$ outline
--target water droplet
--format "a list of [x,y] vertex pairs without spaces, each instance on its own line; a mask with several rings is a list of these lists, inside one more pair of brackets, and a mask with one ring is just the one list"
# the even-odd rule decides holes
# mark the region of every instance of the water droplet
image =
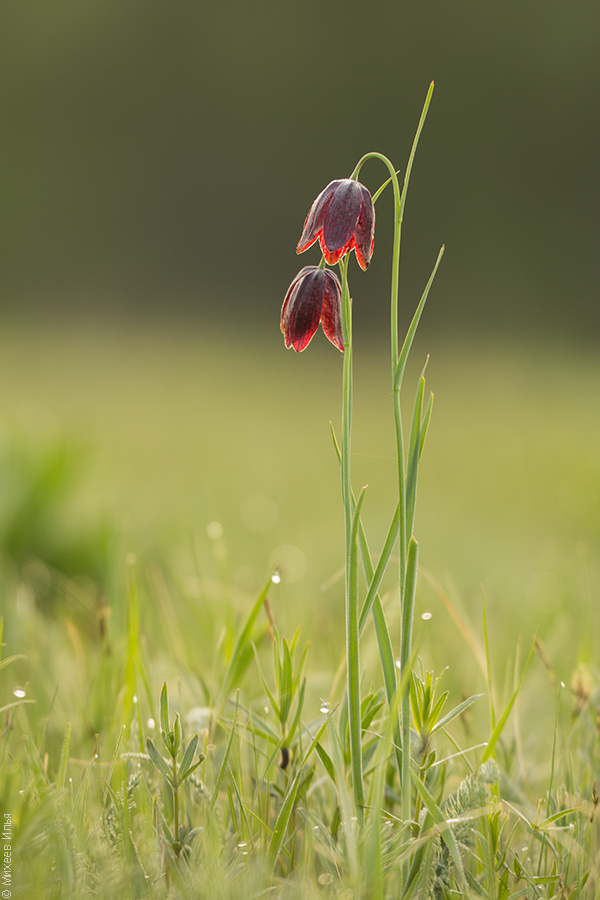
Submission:
[[243,848],[247,846],[247,842],[240,842],[237,844],[238,848]]
[[271,578],[272,583],[277,584],[279,584],[281,580],[281,577],[278,571],[276,570],[273,574]]
[[264,708],[265,713],[268,714],[269,712],[269,708],[270,707],[266,706]]
[[321,701],[320,712],[325,715],[329,713],[330,711],[330,703],[327,701]]
[[223,526],[217,521],[211,521],[207,526],[207,533],[208,537],[214,540],[217,540],[221,538],[223,534]]
[[401,664],[400,660],[396,660],[396,667],[399,669],[401,669]]
[[333,883],[334,879],[331,873],[326,872],[319,875],[318,880],[319,884],[324,885],[328,885]]
[[138,701],[138,699],[137,695],[133,695],[133,704],[136,705],[137,705]]
[[426,611],[421,614],[421,618],[426,621],[431,619],[432,617],[432,613],[428,611]]
[[154,730],[156,726],[155,720],[154,719],[150,717],[147,721],[147,726],[149,729]]
[[23,698],[26,696],[26,692],[23,688],[19,687],[16,687],[13,691],[13,695],[18,698]]

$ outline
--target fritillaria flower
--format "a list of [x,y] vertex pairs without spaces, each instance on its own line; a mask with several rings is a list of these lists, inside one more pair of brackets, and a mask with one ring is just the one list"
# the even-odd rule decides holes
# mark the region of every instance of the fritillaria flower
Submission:
[[302,253],[318,239],[326,262],[330,265],[334,265],[347,253],[354,249],[359,264],[364,271],[370,264],[374,241],[375,212],[372,198],[367,188],[357,181],[352,179],[334,180],[324,189],[314,202],[306,219],[303,232],[297,247],[297,252]]
[[286,348],[292,347],[298,352],[304,350],[316,332],[320,321],[326,336],[340,351],[344,351],[341,322],[341,285],[335,274],[329,270],[308,265],[299,272],[289,287],[284,300],[281,317],[281,330],[284,335]]

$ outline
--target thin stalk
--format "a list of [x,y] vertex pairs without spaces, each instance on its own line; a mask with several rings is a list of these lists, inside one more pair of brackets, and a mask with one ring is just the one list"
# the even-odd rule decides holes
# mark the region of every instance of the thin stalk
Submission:
[[175,847],[174,847],[176,858],[179,860],[181,849],[179,842],[179,806],[178,785],[177,766],[176,757],[173,757],[172,761],[173,771],[173,791],[174,813],[174,835]]
[[[401,384],[397,384],[396,373],[399,351],[398,313],[401,231],[403,200],[406,191],[407,179],[402,194],[395,168],[387,157],[377,152],[370,152],[362,157],[356,167],[352,177],[357,178],[363,164],[370,159],[378,159],[388,168],[394,196],[394,234],[391,277],[391,354],[395,425],[398,465],[399,507],[399,536],[400,602],[402,606],[402,593],[406,572],[406,546],[407,542],[406,525],[406,500],[404,446],[400,405],[400,392]],[[409,175],[413,152],[409,161],[407,176]]]
[[[410,761],[410,681],[409,668],[411,664],[413,619],[418,563],[418,542],[411,536],[408,551],[407,574],[404,595],[405,602],[402,611],[402,632],[400,661],[401,665],[402,692],[401,701],[402,755],[402,771],[401,776],[402,798],[402,819],[407,830],[410,819],[410,810],[411,790],[409,773]],[[405,834],[405,839],[410,835]]]
[[362,763],[360,693],[358,577],[357,545],[351,482],[351,442],[353,385],[352,370],[352,314],[347,275],[348,261],[347,257],[339,263],[342,280],[342,327],[344,346],[343,373],[342,432],[341,459],[345,533],[345,596],[346,652],[348,712],[353,789],[356,808],[362,811],[364,804],[364,795]]

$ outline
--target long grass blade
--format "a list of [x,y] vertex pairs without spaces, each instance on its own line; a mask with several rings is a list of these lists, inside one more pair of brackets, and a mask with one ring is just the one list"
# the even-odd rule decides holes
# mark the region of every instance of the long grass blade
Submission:
[[452,829],[436,802],[433,796],[425,785],[411,769],[411,774],[413,782],[423,802],[434,822],[440,829],[442,839],[446,845],[452,857],[460,885],[463,890],[466,890],[464,867],[456,839]]
[[236,726],[238,712],[239,694],[239,689],[236,698],[236,702],[234,710],[233,720],[231,724],[229,736],[226,748],[213,791],[212,797],[208,808],[212,811],[215,805],[223,778],[228,764]]
[[235,645],[229,665],[224,679],[216,706],[219,711],[223,703],[237,679],[239,669],[243,670],[240,661],[249,644],[252,629],[267,596],[269,590],[272,584],[272,579],[270,576],[250,612]]
[[535,647],[535,641],[534,639],[518,683],[505,709],[503,714],[493,731],[487,748],[484,752],[479,764],[483,763],[493,755],[495,747],[500,737],[507,719],[513,706],[520,689]]
[[445,250],[445,246],[442,246],[440,250],[434,267],[422,295],[408,330],[397,361],[395,366],[394,383],[395,389],[398,390],[401,384],[407,360],[426,301]]
[[283,840],[294,806],[296,798],[302,779],[304,767],[318,744],[331,716],[328,716],[321,725],[304,756],[296,774],[287,791],[275,825],[267,853],[267,863],[270,870],[274,870],[282,846]]

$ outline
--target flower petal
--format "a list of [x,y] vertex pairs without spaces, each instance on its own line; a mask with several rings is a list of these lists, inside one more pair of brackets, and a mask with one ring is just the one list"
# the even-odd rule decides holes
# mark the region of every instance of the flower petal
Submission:
[[297,246],[297,254],[302,253],[316,241],[323,226],[323,217],[332,195],[340,184],[340,180],[336,180],[331,182],[318,196],[312,205],[306,218],[302,234],[299,242]]
[[325,271],[328,277],[324,293],[323,304],[321,316],[321,322],[323,330],[326,336],[335,347],[344,353],[344,347],[341,320],[341,286],[339,280],[333,272]]
[[346,247],[353,236],[361,213],[363,186],[351,178],[340,181],[324,212],[323,219],[323,242],[328,252],[332,255]]
[[369,192],[363,185],[358,185],[362,190],[361,205],[361,209],[354,232],[356,256],[360,266],[363,270],[367,269],[370,263],[374,244],[375,212],[372,198]]
[[316,267],[304,267],[296,277],[290,286],[283,303],[281,321],[281,330],[284,335],[286,349],[291,347],[298,352],[304,350],[311,340],[317,330],[321,317],[325,288],[324,276],[325,271]]

